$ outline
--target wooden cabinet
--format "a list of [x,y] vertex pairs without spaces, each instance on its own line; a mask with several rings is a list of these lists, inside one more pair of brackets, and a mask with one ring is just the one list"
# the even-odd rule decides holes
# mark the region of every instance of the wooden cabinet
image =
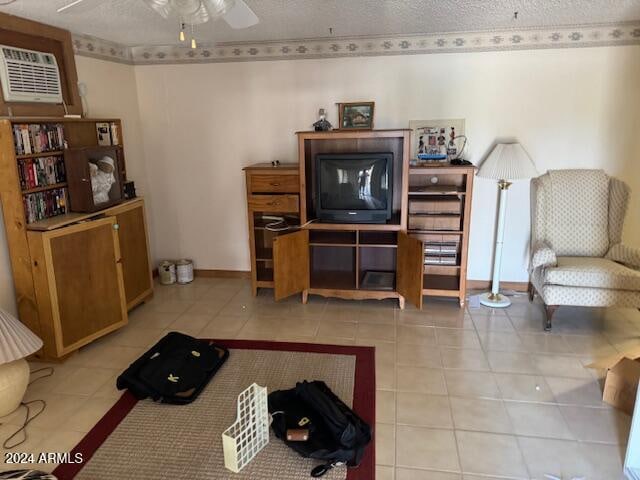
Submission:
[[[411,166],[409,160],[410,130],[375,130],[362,131],[298,132],[298,164],[275,166],[260,164],[245,168],[252,272],[252,284],[254,296],[260,287],[273,288],[276,301],[302,291],[303,302],[309,294],[348,299],[398,299],[401,309],[407,301],[422,309],[424,295],[454,297],[463,307],[466,293],[467,251],[471,210],[471,199],[475,167],[432,164]],[[391,218],[382,224],[332,223],[317,221],[315,159],[319,154],[336,153],[393,152],[393,190]]]
[[122,262],[116,220],[111,217],[86,222],[46,232],[29,232],[28,236],[33,258],[33,273],[36,296],[42,318],[49,317],[50,322],[44,330],[43,340],[49,350],[53,349],[56,357],[64,356],[97,338],[127,324],[127,317]]
[[259,174],[250,175],[248,187],[251,193],[263,193],[267,192],[280,193],[299,193],[299,176],[295,174],[289,174],[285,175],[266,173],[263,171]]
[[[280,299],[303,290],[300,286],[302,278],[306,276],[308,283],[308,246],[302,247],[306,237],[295,233],[295,227],[300,225],[299,206],[299,197],[296,193],[299,189],[298,164],[284,164],[275,167],[270,164],[257,164],[245,168],[247,199],[249,240],[251,263],[252,291],[255,296],[259,287],[275,288],[275,297]],[[293,258],[291,252],[307,256],[300,259]],[[304,268],[301,263],[306,263],[306,275]],[[309,244],[307,235],[305,245]]]
[[272,195],[252,194],[249,198],[248,203],[250,208],[254,211],[268,213],[297,213],[299,210],[299,199],[297,195],[292,195],[282,194],[278,195],[274,194]]
[[276,301],[286,298],[297,293],[302,293],[309,289],[309,232],[306,230],[300,230],[293,233],[284,234],[274,238],[273,245],[274,280],[274,296]]
[[31,225],[26,232],[31,261],[30,271],[38,323],[30,327],[43,339],[44,344],[42,357],[47,358],[59,358],[126,324],[128,311],[153,296],[153,287],[149,259],[148,241],[143,199],[137,198],[103,211],[90,214],[68,214]]
[[[76,212],[89,212],[98,211],[121,202],[123,197],[122,172],[124,168],[124,158],[123,149],[119,146],[99,146],[97,147],[87,147],[68,149],[64,150],[64,161],[69,193],[70,210]],[[96,168],[96,172],[100,174],[98,168],[111,168],[114,182],[104,196],[101,203],[96,203],[96,196],[92,189],[93,180],[90,166]],[[103,162],[106,158],[108,162]]]
[[[0,193],[5,231],[9,248],[19,319],[43,340],[43,349],[38,355],[44,359],[58,359],[101,336],[127,324],[127,310],[151,297],[153,292],[143,200],[139,198],[124,201],[107,209],[86,213],[68,210],[67,178],[51,178],[52,170],[66,152],[62,148],[97,147],[96,123],[108,122],[118,128],[120,146],[113,148],[121,152],[122,138],[121,122],[117,119],[69,119],[57,118],[13,118],[0,120]],[[119,179],[126,182],[126,167],[122,156],[119,160]],[[47,137],[49,143],[35,140]],[[49,132],[44,136],[31,133]],[[37,186],[31,185],[37,177]],[[30,148],[23,148],[29,142]]]
[[398,237],[397,264],[398,262],[396,287],[399,294],[419,309],[422,309],[423,297],[423,273],[422,269],[424,253],[424,247],[422,241],[403,232],[399,232]]
[[124,287],[127,309],[132,309],[153,294],[153,282],[149,259],[148,236],[143,201],[141,199],[108,210],[107,215],[115,217],[122,262]]
[[[412,245],[421,245],[422,251],[420,262],[422,273],[420,283],[423,295],[451,297],[458,298],[461,307],[465,304],[468,245],[469,240],[473,182],[476,168],[472,165],[457,166],[426,163],[410,167],[408,198],[409,209],[408,218],[408,230],[414,240]],[[415,281],[410,290],[412,296],[417,286]]]

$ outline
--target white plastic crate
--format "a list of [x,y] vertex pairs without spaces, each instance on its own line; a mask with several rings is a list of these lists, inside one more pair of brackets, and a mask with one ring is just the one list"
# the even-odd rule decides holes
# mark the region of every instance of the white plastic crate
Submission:
[[238,396],[237,415],[235,423],[222,433],[225,467],[235,473],[239,472],[269,443],[269,418],[267,400],[267,389],[254,383]]

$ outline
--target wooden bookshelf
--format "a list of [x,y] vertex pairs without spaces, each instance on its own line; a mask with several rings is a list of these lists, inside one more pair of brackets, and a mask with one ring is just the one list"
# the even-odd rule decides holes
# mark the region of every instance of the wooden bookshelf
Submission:
[[46,185],[41,187],[37,187],[32,189],[23,190],[22,193],[24,195],[28,194],[41,192],[54,189],[64,188],[68,186],[67,182],[61,182],[63,183],[58,183],[50,185]]
[[91,213],[74,212],[68,211],[29,223],[24,202],[28,195],[36,195],[57,189],[68,189],[67,181],[22,189],[19,162],[42,157],[64,157],[65,149],[57,149],[36,153],[18,154],[14,126],[31,125],[60,125],[64,138],[63,147],[94,147],[98,144],[96,122],[108,122],[117,124],[119,146],[123,144],[122,126],[119,119],[70,119],[58,117],[0,117],[0,197],[20,320],[43,340],[43,350],[37,355],[44,359],[59,359],[93,340],[127,324],[127,311],[150,297],[153,292],[144,206],[142,198],[128,200],[103,210]]
[[56,151],[52,151],[36,153],[28,154],[16,155],[16,158],[20,160],[21,159],[26,159],[42,157],[56,156],[60,156],[64,154],[64,150],[54,150]]
[[[409,212],[408,216],[420,220],[433,220],[436,225],[438,219],[456,217],[457,221],[450,223],[459,227],[433,229],[409,228],[408,231],[414,242],[417,253],[423,260],[421,278],[417,277],[416,282],[421,284],[422,295],[452,297],[458,298],[460,305],[464,306],[466,295],[466,283],[471,207],[475,169],[474,165],[458,166],[427,163],[410,168],[409,188],[408,192]],[[453,211],[443,210],[442,205],[458,205]],[[419,208],[414,208],[411,202],[418,202]],[[427,257],[431,257],[432,261],[441,263],[428,263]],[[421,223],[413,222],[409,218],[408,225]],[[438,254],[438,248],[444,249]],[[453,260],[455,264],[449,264]]]

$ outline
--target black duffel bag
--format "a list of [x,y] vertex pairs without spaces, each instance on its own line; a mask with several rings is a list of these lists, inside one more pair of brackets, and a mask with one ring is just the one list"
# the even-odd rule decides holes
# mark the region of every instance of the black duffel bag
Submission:
[[202,340],[177,332],[170,332],[155,345],[128,367],[117,379],[117,389],[127,389],[139,399],[143,399],[149,397],[155,401],[172,404],[187,404],[194,401],[229,356],[228,350],[207,340]]
[[[334,394],[323,381],[303,381],[296,384],[295,389],[275,391],[268,395],[268,407],[273,419],[272,426],[275,435],[302,456],[324,461],[310,472],[312,477],[319,477],[335,466],[345,464],[350,467],[359,466],[366,447],[371,440],[371,428]],[[287,439],[287,433],[303,431],[308,433],[306,441],[291,441]]]

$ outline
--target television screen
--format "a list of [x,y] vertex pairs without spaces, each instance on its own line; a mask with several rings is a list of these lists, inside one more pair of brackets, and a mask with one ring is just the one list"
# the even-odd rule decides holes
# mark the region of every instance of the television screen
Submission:
[[318,213],[320,218],[359,222],[379,222],[390,218],[391,208],[391,169],[392,153],[373,153],[371,154],[318,155],[316,173],[318,178],[317,187]]

